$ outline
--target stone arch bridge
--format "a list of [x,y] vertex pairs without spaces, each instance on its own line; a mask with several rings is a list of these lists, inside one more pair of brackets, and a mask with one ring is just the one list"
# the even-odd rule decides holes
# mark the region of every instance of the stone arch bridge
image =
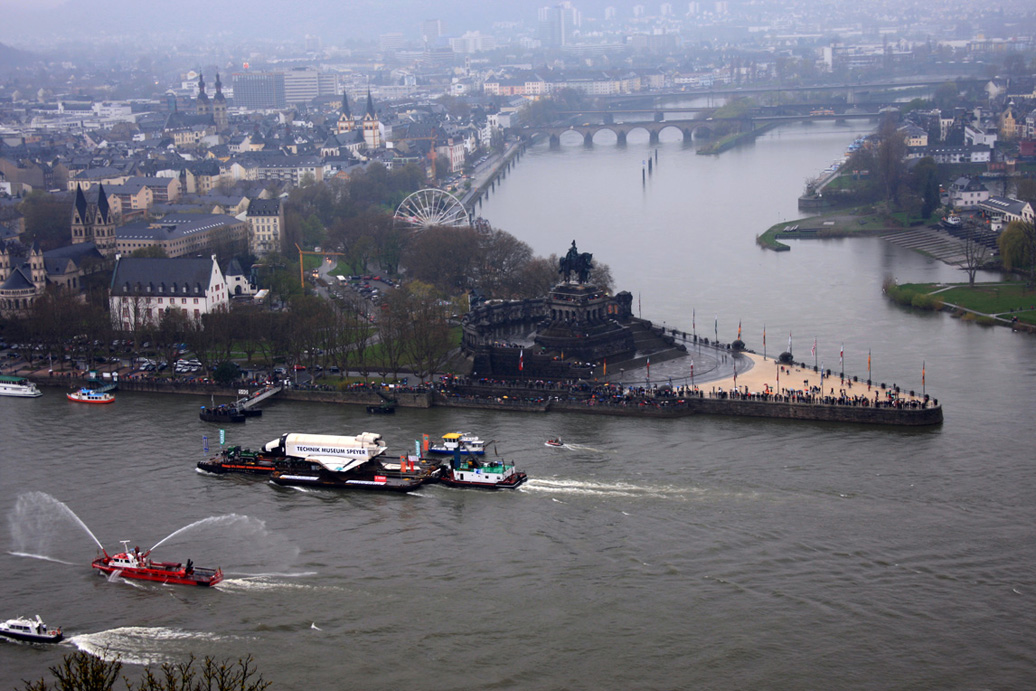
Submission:
[[659,133],[672,127],[682,133],[684,141],[689,141],[698,136],[711,136],[712,129],[709,122],[700,120],[672,120],[660,122],[638,122],[529,127],[522,128],[518,133],[528,136],[539,134],[548,136],[551,148],[560,147],[560,137],[567,132],[575,132],[583,136],[584,146],[592,146],[594,134],[601,131],[610,131],[615,133],[619,145],[625,145],[628,133],[638,130],[645,130],[649,135],[649,144],[659,143]]

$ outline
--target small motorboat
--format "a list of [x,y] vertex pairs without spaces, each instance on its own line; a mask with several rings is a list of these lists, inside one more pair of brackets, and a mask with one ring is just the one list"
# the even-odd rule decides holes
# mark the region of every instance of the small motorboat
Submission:
[[61,641],[63,637],[62,628],[48,628],[37,613],[35,620],[27,617],[17,617],[0,623],[0,635],[17,640],[31,642],[55,643]]
[[115,396],[108,392],[102,392],[86,388],[81,388],[77,390],[66,394],[69,401],[90,404],[110,404],[115,402]]
[[141,553],[139,548],[129,549],[128,540],[122,541],[124,551],[110,556],[102,549],[103,555],[95,559],[90,565],[102,574],[131,579],[154,581],[164,583],[187,585],[210,586],[218,584],[224,578],[221,568],[216,569],[195,567],[189,558],[185,564],[177,562],[160,562],[150,559],[150,550]]
[[553,447],[562,447],[566,444],[559,438],[552,438],[545,441],[545,445]]
[[465,432],[455,432],[442,435],[442,443],[437,445],[430,445],[427,449],[427,453],[438,454],[447,454],[452,455],[458,451],[463,455],[484,455],[485,451],[485,442],[475,435]]

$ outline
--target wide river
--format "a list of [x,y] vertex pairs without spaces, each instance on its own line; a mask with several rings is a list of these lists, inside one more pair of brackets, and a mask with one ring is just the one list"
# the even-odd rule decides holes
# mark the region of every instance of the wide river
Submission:
[[[945,405],[945,424],[932,429],[907,429],[711,417],[653,420],[432,409],[370,419],[361,408],[271,402],[263,416],[228,430],[228,442],[255,447],[286,432],[382,432],[397,455],[422,434],[464,429],[490,440],[532,478],[519,492],[493,494],[431,486],[407,496],[281,489],[254,478],[201,476],[193,465],[219,444],[217,427],[197,420],[198,398],[121,393],[115,405],[97,408],[67,403],[56,388],[35,400],[0,399],[0,509],[9,529],[0,533],[1,617],[37,613],[69,633],[69,642],[50,649],[0,642],[0,688],[21,686],[76,647],[120,656],[134,679],[140,662],[253,654],[265,678],[286,689],[1028,688],[1036,676],[1036,557],[1034,485],[1036,338],[891,306],[880,294],[884,275],[907,281],[962,281],[962,272],[876,239],[794,242],[790,253],[757,249],[753,238],[778,220],[794,219],[803,182],[837,158],[865,125],[789,125],[719,157],[696,156],[690,145],[664,140],[645,183],[641,172],[657,150],[633,135],[625,149],[607,143],[531,149],[486,200],[479,213],[545,255],[564,253],[572,241],[611,267],[617,290],[629,290],[644,318],[732,341],[740,324],[749,347],[777,355],[792,335],[796,360],[816,359],[837,372],[844,343],[846,372],[866,379],[868,351],[874,379],[920,390],[924,363],[927,391]],[[111,551],[124,539],[145,549],[191,523],[155,550],[156,557],[224,567],[228,579],[213,591],[100,579],[88,566],[98,546],[75,516]],[[570,448],[547,448],[543,440],[558,434]]]

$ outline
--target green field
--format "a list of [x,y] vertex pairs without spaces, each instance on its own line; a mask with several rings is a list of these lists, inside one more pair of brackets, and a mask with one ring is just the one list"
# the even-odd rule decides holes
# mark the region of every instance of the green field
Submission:
[[995,284],[955,285],[944,290],[947,286],[939,284],[903,284],[901,288],[923,294],[934,294],[944,302],[981,313],[994,315],[1007,319],[1017,317],[1019,321],[1036,325],[1036,291],[1026,287],[1024,283],[997,283]]

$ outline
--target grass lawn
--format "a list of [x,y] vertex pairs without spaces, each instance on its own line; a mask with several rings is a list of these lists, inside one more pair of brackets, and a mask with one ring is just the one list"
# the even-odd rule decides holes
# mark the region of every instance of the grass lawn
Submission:
[[[1005,318],[1017,316],[1020,321],[1036,325],[1036,291],[1026,288],[1025,284],[1021,282],[1004,284],[976,284],[972,286],[960,284],[936,294],[945,302],[982,313],[998,315]],[[904,288],[912,289],[922,293],[931,293],[942,288],[937,284],[904,284]]]

